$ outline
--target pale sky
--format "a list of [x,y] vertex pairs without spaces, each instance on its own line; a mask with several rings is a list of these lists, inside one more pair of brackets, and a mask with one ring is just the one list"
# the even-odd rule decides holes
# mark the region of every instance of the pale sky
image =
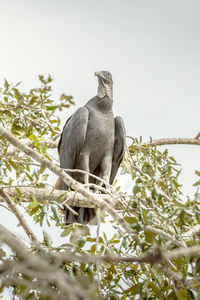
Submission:
[[[0,81],[2,86],[4,78],[14,83],[22,81],[22,89],[27,90],[38,84],[37,78],[38,74],[51,74],[54,80],[53,87],[53,96],[56,101],[61,93],[65,92],[74,96],[76,106],[62,114],[62,126],[74,110],[85,103],[96,94],[97,86],[97,80],[94,76],[94,71],[108,70],[112,73],[114,82],[114,113],[123,117],[127,130],[127,134],[136,137],[142,136],[145,142],[151,135],[153,139],[171,137],[195,137],[200,130],[200,0],[194,0],[126,0],[122,1],[116,0],[61,0],[57,1],[47,0],[4,0],[0,0]],[[184,193],[191,195],[196,191],[192,186],[196,179],[194,175],[195,168],[200,170],[200,148],[196,146],[180,146],[168,146],[169,151],[182,164],[183,170],[181,181],[184,185]],[[4,210],[0,207],[0,214],[3,219]]]

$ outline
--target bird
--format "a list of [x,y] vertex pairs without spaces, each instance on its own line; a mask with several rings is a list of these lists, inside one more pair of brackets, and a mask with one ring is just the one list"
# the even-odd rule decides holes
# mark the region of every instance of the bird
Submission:
[[[93,183],[100,184],[100,182],[87,174],[89,173],[99,177],[104,180],[110,186],[113,182],[123,158],[126,146],[126,132],[123,120],[120,116],[114,118],[113,109],[113,81],[111,73],[107,71],[94,72],[98,79],[98,94],[87,102],[85,105],[77,109],[67,120],[64,126],[58,145],[58,151],[60,159],[60,167],[63,169],[77,169],[85,171],[87,173],[72,172],[66,171],[71,177],[83,184]],[[65,224],[70,224],[74,223],[96,225],[97,221],[96,213],[94,208],[72,206],[72,208],[78,215],[73,214],[70,210],[65,209]],[[61,181],[61,186],[62,190],[68,190],[68,186],[65,182]]]

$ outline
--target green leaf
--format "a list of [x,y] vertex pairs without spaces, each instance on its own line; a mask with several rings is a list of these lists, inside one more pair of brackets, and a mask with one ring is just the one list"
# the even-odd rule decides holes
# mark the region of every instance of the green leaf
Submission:
[[44,174],[43,176],[42,174],[41,180],[43,181],[47,181],[49,174]]
[[34,181],[33,177],[28,174],[28,172],[25,172],[26,176],[30,179],[29,180],[33,182]]
[[36,135],[32,134],[30,136],[29,134],[29,139],[32,141],[37,142],[38,141],[38,137]]
[[0,258],[5,257],[6,257],[6,252],[2,249],[0,249]]
[[56,221],[59,222],[60,221],[57,210],[54,206],[51,206],[51,209],[53,213],[53,215]]
[[158,194],[155,188],[153,188],[151,194],[153,199],[156,200],[158,195]]
[[52,106],[48,106],[46,107],[47,111],[53,111],[53,112],[59,107],[56,105]]
[[194,186],[199,186],[200,184],[200,180],[199,180],[192,185]]
[[43,241],[47,247],[51,247],[52,243],[52,239],[50,235],[44,230],[43,231]]
[[73,228],[73,225],[71,224],[69,225],[68,225],[66,229],[61,233],[61,237],[64,237],[68,235],[72,232]]
[[131,295],[135,295],[136,294],[138,290],[141,285],[142,284],[137,283],[139,284],[134,285],[131,287],[125,290],[124,289],[124,293],[127,293],[125,294],[131,293]]
[[196,262],[195,269],[196,274],[199,274],[200,276],[200,258],[198,258]]
[[125,219],[128,223],[133,224],[138,222],[138,218],[134,217],[135,216],[132,217],[126,216]]
[[90,249],[89,251],[88,249],[88,253],[95,253],[96,249],[96,244],[93,244]]
[[182,299],[187,300],[191,299],[190,296],[189,292],[187,291],[189,290],[184,289],[180,289],[177,294],[177,299],[180,300],[184,300]]
[[198,176],[200,176],[200,171],[197,171],[196,169],[195,174]]
[[19,197],[23,196],[22,195],[22,193],[18,187],[15,187],[15,189],[17,192]]
[[135,195],[141,191],[141,187],[137,184],[133,187],[133,191],[134,195]]
[[18,170],[18,168],[16,164],[11,160],[9,160],[10,165],[14,168],[12,169]]

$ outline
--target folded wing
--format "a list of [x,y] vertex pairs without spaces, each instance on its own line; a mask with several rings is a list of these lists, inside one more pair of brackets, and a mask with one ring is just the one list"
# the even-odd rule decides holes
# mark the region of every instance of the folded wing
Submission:
[[115,136],[114,149],[112,163],[112,167],[110,179],[110,184],[112,184],[117,173],[119,167],[122,161],[124,154],[126,146],[126,135],[125,126],[122,118],[118,116],[118,117],[115,118]]

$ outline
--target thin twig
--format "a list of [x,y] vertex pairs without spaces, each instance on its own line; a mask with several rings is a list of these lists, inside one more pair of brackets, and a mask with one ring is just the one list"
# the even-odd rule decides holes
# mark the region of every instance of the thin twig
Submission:
[[73,173],[79,173],[86,174],[95,179],[97,179],[97,180],[102,182],[105,186],[109,187],[110,190],[111,186],[106,183],[106,181],[99,177],[86,171],[78,169],[62,169],[66,171],[66,172]]

